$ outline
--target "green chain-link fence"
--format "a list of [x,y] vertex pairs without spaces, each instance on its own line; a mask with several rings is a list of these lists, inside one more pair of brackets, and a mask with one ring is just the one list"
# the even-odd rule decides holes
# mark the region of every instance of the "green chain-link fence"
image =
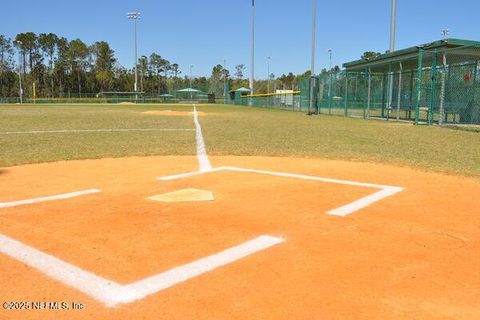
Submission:
[[[356,117],[390,119],[413,121],[417,123],[462,124],[480,124],[480,80],[478,76],[480,69],[480,45],[470,45],[457,48],[442,47],[432,50],[419,47],[418,52],[410,53],[404,57],[390,59],[383,63],[372,64],[364,63],[365,67],[360,70],[356,67],[353,72],[348,69],[338,72],[324,73],[316,77],[314,88],[315,92],[314,101],[317,113]],[[308,106],[310,95],[310,79],[305,78],[300,83],[302,105]]]

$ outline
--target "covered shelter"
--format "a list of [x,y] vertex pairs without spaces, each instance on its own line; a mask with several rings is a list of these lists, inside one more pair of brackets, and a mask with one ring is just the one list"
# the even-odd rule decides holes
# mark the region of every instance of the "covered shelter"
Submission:
[[[366,117],[396,118],[428,123],[469,123],[480,124],[480,88],[477,77],[480,57],[480,42],[460,39],[445,39],[346,63],[342,65],[345,69],[341,84],[346,113],[348,108],[363,108]],[[330,82],[339,80],[331,77]]]
[[171,94],[166,93],[164,94],[159,95],[160,99],[161,98],[163,103],[168,103],[173,102],[174,98],[173,100],[174,96]]
[[233,90],[230,91],[230,99],[240,101],[238,100],[242,97],[241,96],[247,95],[251,93],[251,90],[247,88],[243,87],[240,87],[240,88]]
[[199,98],[200,96],[206,94],[200,90],[192,88],[185,88],[176,91],[176,97],[182,99],[189,99],[191,100]]

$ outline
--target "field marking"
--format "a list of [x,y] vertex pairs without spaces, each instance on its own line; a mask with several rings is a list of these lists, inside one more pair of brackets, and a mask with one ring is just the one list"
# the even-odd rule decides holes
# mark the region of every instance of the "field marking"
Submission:
[[337,208],[332,209],[326,212],[326,214],[344,217],[383,199],[393,195],[404,190],[403,187],[366,183],[347,180],[336,179],[323,177],[273,171],[251,169],[245,168],[226,166],[215,167],[210,170],[205,172],[199,171],[185,173],[157,178],[159,180],[166,181],[191,177],[211,172],[230,171],[254,173],[268,175],[314,181],[339,184],[346,185],[379,189],[381,189],[374,193]]
[[172,175],[160,177],[157,177],[158,180],[163,181],[167,181],[191,177],[208,173],[220,171],[225,170],[223,167],[216,167],[206,171],[199,171],[189,172]]
[[234,262],[248,256],[281,243],[286,239],[265,235],[261,236],[220,252],[161,273],[127,285],[122,285],[89,272],[6,236],[0,234],[0,252],[37,270],[51,278],[76,289],[109,307],[114,307],[120,304],[130,303],[198,276],[205,273]]
[[83,129],[61,130],[45,130],[23,131],[0,132],[0,135],[28,134],[41,134],[62,133],[81,133],[104,132],[133,132],[137,131],[141,132],[164,131],[195,131],[196,129],[169,128],[129,128],[127,129]]
[[346,216],[350,214],[366,207],[385,198],[389,197],[395,194],[404,190],[404,188],[391,186],[393,187],[386,187],[372,194],[345,205],[325,212],[330,215],[341,216]]
[[198,118],[198,114],[196,109],[196,105],[194,103],[194,108],[193,112],[194,122],[196,130],[196,145],[197,157],[199,165],[199,171],[202,172],[207,172],[211,170],[212,168],[210,161],[209,161],[201,128]]
[[86,195],[93,194],[101,192],[101,190],[97,189],[89,189],[73,192],[67,193],[48,196],[28,199],[14,201],[6,202],[0,202],[0,208],[7,208],[19,206],[24,205],[37,203],[56,200],[65,199]]

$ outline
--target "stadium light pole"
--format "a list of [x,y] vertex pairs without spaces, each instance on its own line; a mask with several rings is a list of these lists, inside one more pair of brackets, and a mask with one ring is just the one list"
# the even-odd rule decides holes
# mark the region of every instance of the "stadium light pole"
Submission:
[[396,0],[392,0],[391,11],[391,16],[390,35],[390,41],[389,52],[393,52],[395,49],[395,42],[396,22]]
[[136,95],[136,99],[137,99],[138,77],[137,67],[138,63],[137,54],[137,21],[140,17],[140,13],[138,12],[131,12],[127,13],[128,20],[129,19],[134,21],[134,40],[135,60],[134,68],[135,74],[134,91]]
[[328,49],[329,57],[329,81],[328,96],[330,100],[331,95],[332,79],[332,48]]
[[267,59],[267,94],[271,93],[270,92],[270,66],[271,56],[268,56]]
[[193,87],[192,88],[193,74],[193,67],[195,66],[191,65],[190,66],[190,97],[192,101],[193,99],[193,95],[192,91]]
[[[395,43],[396,21],[396,0],[392,0],[391,3],[391,10],[390,33],[390,37],[389,52],[391,53],[395,51]],[[388,97],[388,101],[387,120],[389,117],[390,113],[392,109],[393,89],[393,72],[389,71],[388,80],[389,92]]]
[[250,93],[250,94],[254,94],[254,52],[255,44],[254,46],[255,40],[255,5],[254,0],[252,0],[252,15],[251,20],[252,18],[251,24],[252,22],[251,31],[251,67],[250,84],[249,82],[251,92]]
[[223,62],[224,76],[223,74],[224,78],[224,100],[226,99],[227,95],[227,91],[226,87],[227,81],[227,76],[226,63],[226,59],[224,59]]
[[316,29],[316,0],[312,0],[312,38],[311,59],[311,66],[310,87],[310,94],[309,109],[308,113],[310,116],[313,112],[313,107],[314,93],[313,93],[315,77],[315,47],[316,37],[315,33]]
[[[19,48],[19,64],[18,68],[19,80],[19,92],[20,104],[23,104],[23,91],[22,84],[21,67],[21,49]],[[24,44],[20,41],[17,41],[17,44],[20,46]]]

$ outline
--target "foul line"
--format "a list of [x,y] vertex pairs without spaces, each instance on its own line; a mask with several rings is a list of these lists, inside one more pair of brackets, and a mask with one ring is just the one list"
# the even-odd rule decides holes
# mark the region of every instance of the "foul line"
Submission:
[[370,195],[361,198],[357,200],[337,208],[332,209],[326,212],[328,215],[342,216],[346,216],[368,206],[385,198],[393,195],[404,190],[402,187],[365,183],[353,181],[336,179],[298,174],[272,171],[251,169],[225,166],[223,167],[216,167],[206,172],[198,171],[156,178],[159,180],[166,181],[191,177],[204,174],[209,172],[228,171],[244,172],[268,175],[306,180],[354,186],[371,188],[380,190]]
[[194,117],[194,122],[196,130],[196,143],[197,157],[199,165],[199,171],[201,172],[205,172],[209,171],[213,168],[212,167],[208,158],[200,124],[198,119],[198,115],[195,104],[194,105],[194,109],[193,113]]
[[0,208],[5,208],[14,207],[18,206],[49,201],[56,200],[71,198],[80,196],[85,195],[94,194],[102,191],[98,189],[87,189],[89,190],[84,190],[68,193],[49,196],[29,199],[13,201],[9,202],[0,202]]
[[127,285],[122,285],[81,269],[77,267],[6,236],[0,234],[0,252],[29,266],[56,280],[76,289],[86,294],[109,307],[114,307],[119,304],[130,303],[205,273],[286,241],[282,238],[264,235],[218,253],[172,269],[167,271]]
[[35,131],[20,131],[4,132],[0,132],[0,135],[28,134],[41,134],[62,133],[81,133],[104,132],[108,132],[106,133],[115,132],[129,132],[136,131],[140,132],[163,131],[195,131],[195,129],[168,128],[131,128],[127,129],[85,129],[63,130],[47,130],[43,131],[39,130]]

